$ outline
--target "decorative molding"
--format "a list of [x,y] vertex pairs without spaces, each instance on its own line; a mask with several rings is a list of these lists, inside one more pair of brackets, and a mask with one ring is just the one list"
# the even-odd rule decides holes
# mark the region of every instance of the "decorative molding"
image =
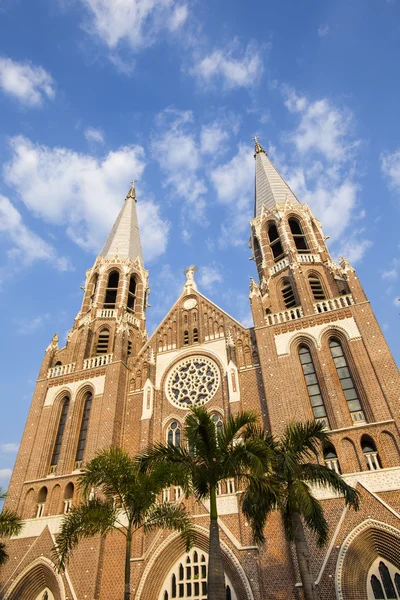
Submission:
[[348,317],[343,319],[337,319],[330,322],[303,328],[276,335],[274,337],[278,356],[288,355],[290,352],[290,346],[295,338],[305,334],[312,338],[317,348],[321,348],[321,340],[324,332],[330,329],[336,329],[344,333],[349,340],[361,339],[361,335],[355,320],[354,317]]
[[193,406],[206,404],[216,393],[220,385],[220,371],[217,364],[211,359],[203,355],[190,355],[177,363],[170,372],[167,377],[165,384],[165,393],[170,403],[182,409],[188,409]]
[[228,381],[229,402],[231,403],[240,401],[240,386],[237,367],[231,359],[228,365],[227,375]]
[[154,387],[150,379],[147,379],[144,386],[143,390],[143,394],[142,415],[141,420],[150,419],[152,415],[153,411],[154,399]]
[[[400,490],[400,467],[393,467],[386,469],[381,469],[374,471],[365,471],[343,475],[344,481],[351,486],[355,487],[357,483],[361,484],[371,492],[379,492]],[[334,491],[328,488],[323,488],[312,486],[313,494],[318,500],[325,500],[339,497],[339,495]]]
[[[217,505],[218,513],[221,517],[223,515],[238,514],[239,510],[238,505],[238,498],[236,493],[234,494],[225,494],[217,497]],[[210,510],[210,499],[206,499],[202,501],[209,514]]]
[[61,391],[70,392],[72,401],[75,398],[80,388],[88,384],[93,385],[94,389],[94,396],[100,395],[104,392],[105,376],[101,375],[93,378],[89,378],[83,381],[79,381],[68,383],[67,385],[63,384],[48,388],[44,403],[44,407],[52,406],[56,397],[58,396]]
[[8,600],[12,594],[13,591],[32,569],[39,565],[43,565],[52,571],[53,575],[56,579],[60,594],[60,600],[66,600],[65,587],[61,576],[57,571],[55,564],[44,556],[40,556],[31,563],[24,568],[17,578],[16,578],[3,596],[4,600]]

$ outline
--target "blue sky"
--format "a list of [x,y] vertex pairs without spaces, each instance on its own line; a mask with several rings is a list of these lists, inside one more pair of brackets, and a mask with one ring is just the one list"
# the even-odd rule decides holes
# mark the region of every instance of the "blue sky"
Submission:
[[136,178],[145,265],[150,271],[151,290],[147,329],[151,332],[183,289],[183,269],[191,263],[199,265],[198,288],[245,325],[251,325],[247,284],[255,272],[247,244],[253,199],[254,166],[252,138],[256,133],[301,200],[308,203],[322,221],[334,257],[344,254],[355,266],[397,360],[400,354],[398,305],[400,269],[399,235],[400,171],[400,91],[398,63],[400,52],[400,0],[337,0],[333,2],[285,0],[278,2],[151,0],[0,0],[0,295],[3,340],[0,436],[0,485],[6,486],[23,429],[43,353],[55,331],[64,339],[80,306],[85,270],[91,266],[123,202],[131,180]]

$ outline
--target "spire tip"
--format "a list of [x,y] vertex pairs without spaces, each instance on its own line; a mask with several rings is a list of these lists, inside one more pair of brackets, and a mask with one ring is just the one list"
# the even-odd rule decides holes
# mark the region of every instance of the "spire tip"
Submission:
[[259,136],[255,136],[252,138],[255,143],[255,154],[264,153],[266,154],[266,152],[259,142]]

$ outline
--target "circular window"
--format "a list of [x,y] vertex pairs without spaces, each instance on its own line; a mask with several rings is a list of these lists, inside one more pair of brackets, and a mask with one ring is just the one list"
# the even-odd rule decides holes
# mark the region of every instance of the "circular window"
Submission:
[[168,399],[178,407],[187,409],[193,406],[205,404],[214,396],[219,386],[220,380],[220,373],[218,367],[215,362],[208,358],[203,356],[192,356],[180,361],[170,372],[167,378],[166,385],[166,391]]

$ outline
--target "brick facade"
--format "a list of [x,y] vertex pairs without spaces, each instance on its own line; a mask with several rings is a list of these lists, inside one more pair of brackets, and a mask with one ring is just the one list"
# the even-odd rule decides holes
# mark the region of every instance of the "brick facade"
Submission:
[[[321,600],[367,598],[368,571],[378,556],[400,569],[400,457],[399,453],[400,383],[397,368],[354,269],[343,258],[338,266],[331,259],[321,228],[308,207],[288,199],[269,208],[263,207],[251,224],[251,243],[260,281],[250,285],[250,301],[255,327],[245,328],[199,292],[190,270],[181,296],[148,340],[145,327],[148,283],[141,256],[99,256],[87,275],[83,301],[64,348],[59,348],[56,335],[46,350],[8,492],[7,507],[17,511],[26,522],[22,533],[8,542],[10,561],[0,570],[0,598],[34,600],[47,588],[55,599],[120,600],[124,565],[124,539],[116,533],[106,539],[90,539],[79,544],[64,576],[57,576],[52,569],[52,548],[66,501],[73,490],[73,502],[79,502],[75,483],[80,471],[76,458],[85,400],[91,393],[92,401],[83,461],[89,461],[99,449],[116,443],[135,455],[153,441],[165,441],[172,420],[182,426],[187,412],[168,393],[169,374],[180,362],[194,356],[211,360],[220,376],[218,387],[205,406],[222,417],[241,410],[256,411],[262,424],[278,436],[288,421],[315,417],[298,354],[302,345],[309,349],[341,473],[362,492],[360,512],[345,510],[342,501],[333,495],[319,491],[331,529],[328,544],[321,550],[310,535],[314,573]],[[302,599],[301,585],[293,548],[286,542],[278,513],[268,518],[265,546],[254,547],[248,525],[238,507],[238,492],[229,490],[224,483],[218,498],[225,569],[238,600]],[[161,532],[146,536],[136,532],[132,546],[132,597],[138,600],[158,600],[171,567],[185,552],[175,534]],[[340,344],[361,409],[351,412],[332,356],[332,338]],[[207,552],[208,506],[190,499],[186,502],[197,531],[196,547]],[[52,465],[57,434],[66,397],[69,402],[57,463]],[[112,272],[120,273],[112,308],[104,306]],[[269,230],[274,224],[283,253],[275,256]],[[367,441],[377,452],[371,467],[363,447]],[[132,275],[135,279],[134,308],[127,309]],[[293,298],[288,304],[284,288],[290,284]],[[311,282],[320,281],[319,297],[315,296]],[[300,225],[300,234],[290,225],[291,218]],[[258,144],[255,161],[264,150]],[[44,505],[38,517],[38,504]]]

